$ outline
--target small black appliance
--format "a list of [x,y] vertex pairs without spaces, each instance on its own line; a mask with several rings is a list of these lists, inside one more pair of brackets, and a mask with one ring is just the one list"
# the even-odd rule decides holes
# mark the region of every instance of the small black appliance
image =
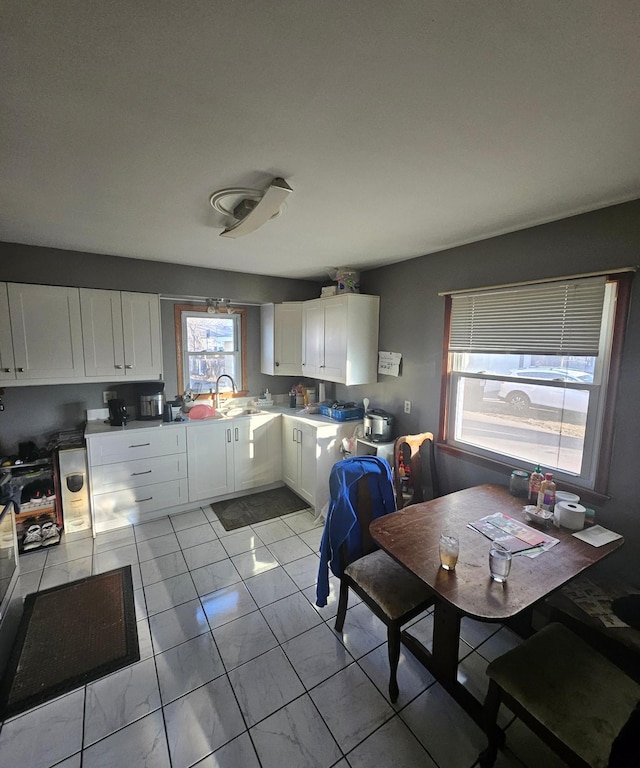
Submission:
[[108,401],[109,415],[109,421],[111,426],[126,426],[128,419],[128,415],[124,399],[111,399]]

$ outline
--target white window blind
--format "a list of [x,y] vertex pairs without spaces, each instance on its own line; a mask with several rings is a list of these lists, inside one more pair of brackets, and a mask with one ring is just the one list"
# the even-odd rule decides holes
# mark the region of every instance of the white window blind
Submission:
[[449,350],[453,352],[466,352],[594,356],[598,355],[605,288],[605,277],[597,277],[501,288],[472,293],[454,294],[452,300]]

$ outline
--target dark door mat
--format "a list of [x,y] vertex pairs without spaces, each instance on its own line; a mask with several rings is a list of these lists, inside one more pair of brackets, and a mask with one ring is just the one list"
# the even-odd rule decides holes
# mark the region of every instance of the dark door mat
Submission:
[[4,719],[43,703],[119,669],[140,659],[131,572],[131,567],[128,566],[28,595],[25,600],[23,614],[9,659],[0,691],[0,717]]
[[227,532],[241,527],[309,508],[309,504],[286,487],[282,487],[234,499],[227,500],[210,504]]

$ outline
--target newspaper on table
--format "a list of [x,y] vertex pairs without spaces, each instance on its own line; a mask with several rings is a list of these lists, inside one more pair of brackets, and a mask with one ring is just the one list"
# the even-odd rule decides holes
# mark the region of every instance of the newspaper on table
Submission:
[[497,513],[483,517],[476,521],[468,523],[469,527],[481,533],[491,540],[496,542],[510,550],[513,555],[524,555],[532,559],[557,544],[559,540],[501,513]]

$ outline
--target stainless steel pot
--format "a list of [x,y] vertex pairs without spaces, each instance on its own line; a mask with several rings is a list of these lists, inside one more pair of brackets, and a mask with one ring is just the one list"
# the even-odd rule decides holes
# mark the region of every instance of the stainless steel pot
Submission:
[[149,419],[160,419],[163,417],[164,399],[164,394],[161,392],[153,394],[143,394],[139,395],[138,418],[142,420]]
[[381,409],[371,409],[364,414],[364,433],[366,439],[376,442],[384,442],[392,440],[393,424],[393,416]]

